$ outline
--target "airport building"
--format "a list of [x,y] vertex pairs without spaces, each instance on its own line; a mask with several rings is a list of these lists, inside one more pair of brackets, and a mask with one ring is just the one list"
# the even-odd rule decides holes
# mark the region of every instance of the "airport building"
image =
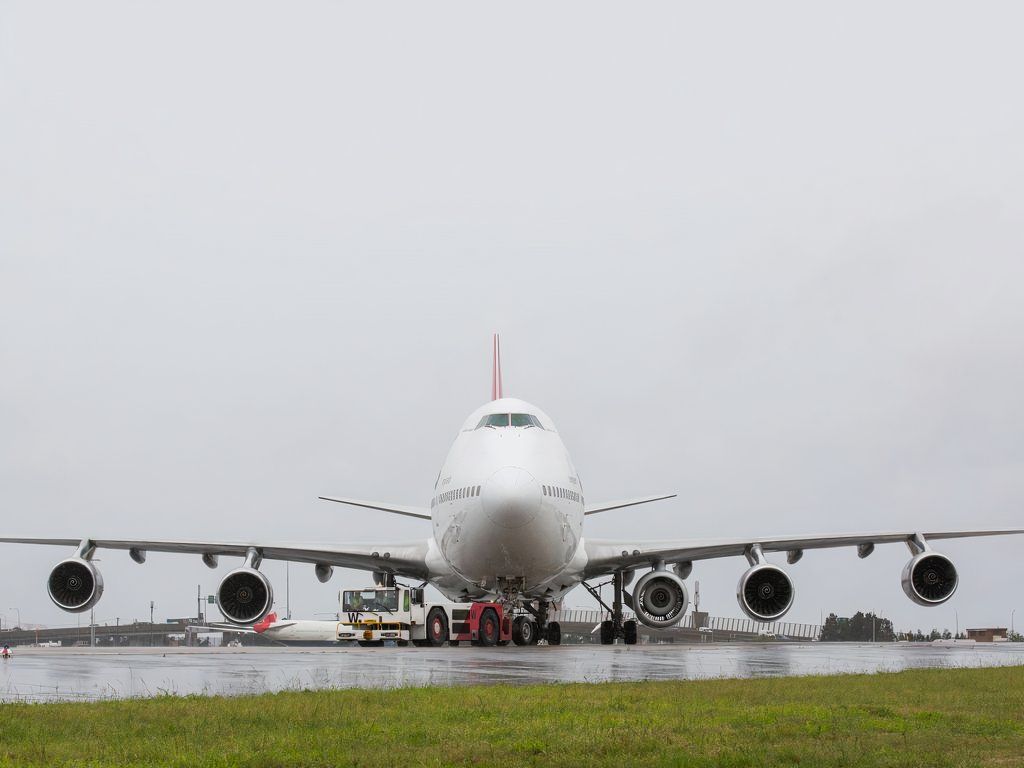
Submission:
[[997,628],[982,628],[966,629],[967,639],[979,642],[1004,642],[1008,640],[1007,628],[1003,627]]

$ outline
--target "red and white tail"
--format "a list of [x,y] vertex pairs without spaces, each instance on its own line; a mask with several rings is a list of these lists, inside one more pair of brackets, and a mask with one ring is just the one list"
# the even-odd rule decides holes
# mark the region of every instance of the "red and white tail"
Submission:
[[260,634],[264,632],[273,624],[278,620],[277,613],[272,612],[254,625],[253,629],[256,633]]
[[492,400],[502,399],[503,395],[500,347],[500,341],[499,336],[496,332],[493,337],[493,356],[492,379]]

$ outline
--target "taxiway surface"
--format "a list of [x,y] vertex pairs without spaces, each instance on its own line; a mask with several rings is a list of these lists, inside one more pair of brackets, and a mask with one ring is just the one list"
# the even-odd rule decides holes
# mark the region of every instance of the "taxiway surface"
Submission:
[[385,688],[434,685],[451,686],[497,683],[596,682],[879,672],[924,667],[963,667],[1024,665],[1024,643],[946,647],[916,644],[746,643],[697,645],[515,647],[497,648],[341,648],[105,649],[18,649],[12,659],[0,662],[0,701],[90,700],[174,694],[233,695],[288,690],[335,688]]

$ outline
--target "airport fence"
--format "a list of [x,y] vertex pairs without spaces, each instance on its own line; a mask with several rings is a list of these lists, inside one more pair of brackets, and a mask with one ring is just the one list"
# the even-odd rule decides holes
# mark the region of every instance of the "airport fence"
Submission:
[[759,634],[771,633],[777,636],[805,639],[813,639],[818,637],[820,633],[820,625],[789,622],[759,622],[748,619],[721,617],[708,617],[705,626],[714,631]]
[[[703,623],[695,626],[693,613],[676,628],[694,631],[704,627],[714,632],[737,634],[760,635],[771,633],[778,637],[809,640],[819,637],[820,625],[791,622],[759,622],[744,618],[720,617],[707,616]],[[552,620],[558,621],[564,624],[578,624],[594,626],[611,618],[611,614],[605,611],[589,609],[569,609],[555,612]],[[632,612],[624,610],[622,615],[627,619],[636,618]]]

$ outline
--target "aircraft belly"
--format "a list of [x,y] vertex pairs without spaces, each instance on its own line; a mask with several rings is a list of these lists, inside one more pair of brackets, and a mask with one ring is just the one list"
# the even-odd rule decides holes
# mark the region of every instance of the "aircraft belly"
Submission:
[[[576,536],[566,537],[561,520],[552,516],[540,515],[528,524],[512,530],[492,524],[484,518],[477,523],[464,525],[459,541],[446,552],[454,569],[469,581],[486,589],[495,589],[500,579],[513,583],[519,582],[527,589],[547,580],[564,569],[576,550]],[[570,546],[565,537],[573,540]]]

